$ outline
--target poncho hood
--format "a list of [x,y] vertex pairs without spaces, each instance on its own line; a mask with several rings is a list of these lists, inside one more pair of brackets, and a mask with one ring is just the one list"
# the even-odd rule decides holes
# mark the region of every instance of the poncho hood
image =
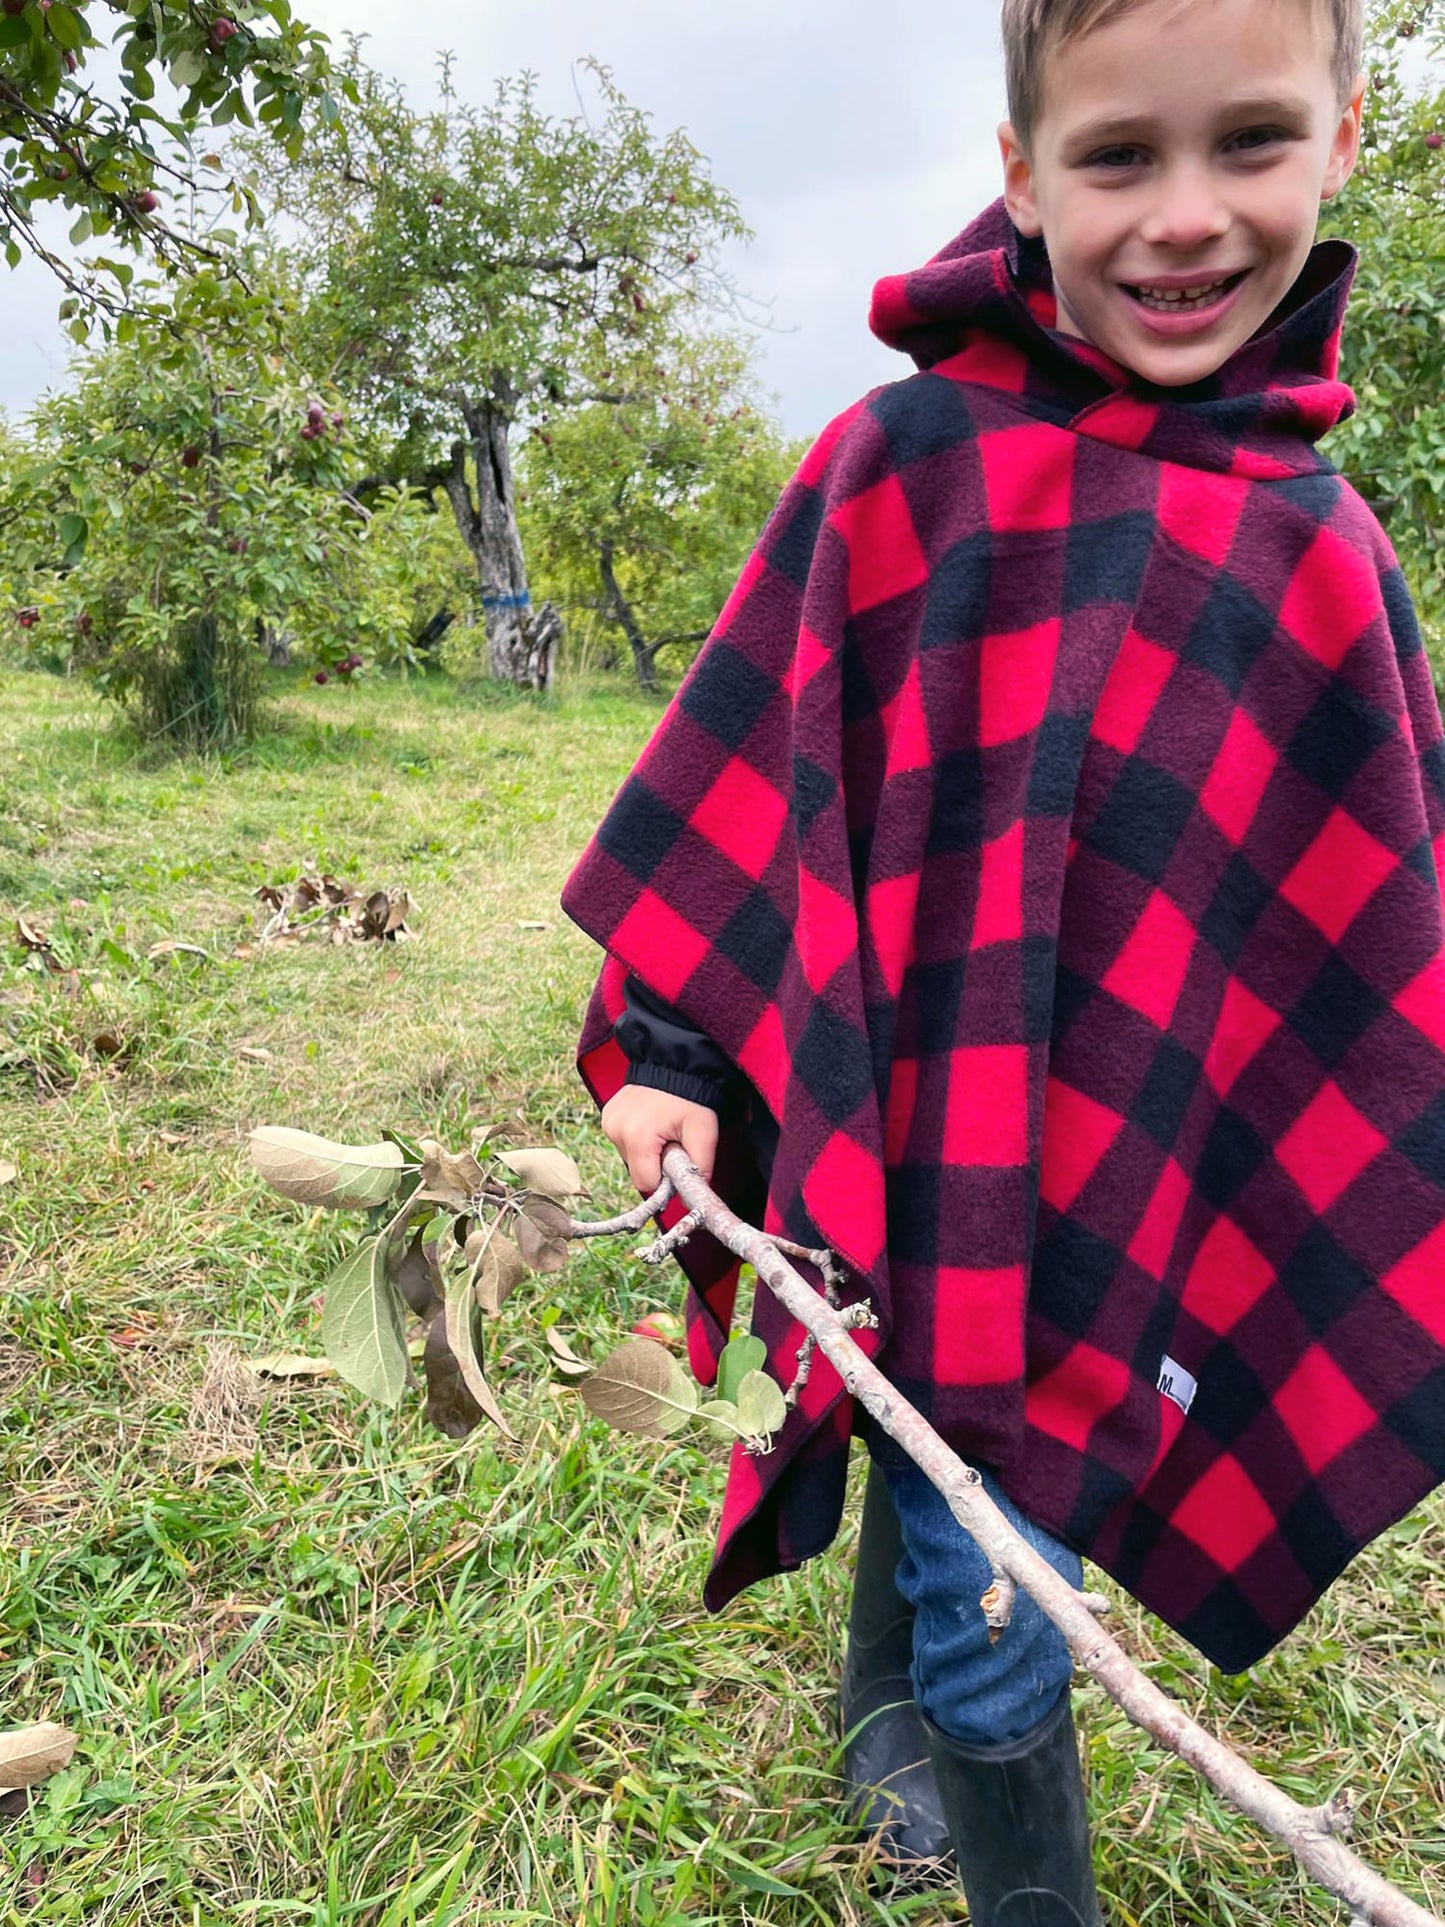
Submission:
[[[608,952],[580,1045],[582,1075],[603,1102],[628,1072],[612,1031],[629,971],[720,1045],[780,1127],[766,1195],[726,1133],[715,1182],[736,1207],[809,1249],[833,1248],[880,1321],[858,1340],[955,1450],[993,1467],[1021,1509],[1094,1559],[1225,1668],[1249,1666],[1291,1628],[1356,1551],[1417,1503],[1445,1472],[1445,766],[1439,711],[1408,592],[1383,530],[1315,443],[1351,404],[1334,371],[1351,257],[1325,244],[1271,324],[1204,384],[1155,389],[1054,329],[1046,263],[993,208],[931,266],[879,289],[874,324],[919,364],[831,424],[784,495],[711,638],[566,888],[565,909]],[[818,1358],[772,1454],[733,1453],[709,1604],[820,1551],[840,1520],[855,1409],[835,1371]],[[731,1322],[737,1266],[701,1235],[687,1243],[694,1365],[707,1376]],[[804,1334],[762,1290],[752,1313],[776,1377],[790,1383]]]
[[1263,474],[1278,466],[1292,473],[1315,466],[1312,445],[1354,411],[1353,391],[1337,379],[1342,325],[1358,259],[1355,250],[1341,240],[1317,243],[1289,295],[1261,329],[1212,378],[1169,390],[1145,382],[1090,344],[1056,330],[1057,305],[1045,243],[1019,234],[1000,198],[921,270],[882,280],[875,290],[870,325],[881,341],[909,355],[921,371],[949,362],[964,377],[1025,395],[1032,412],[1084,428],[1095,436],[1189,465],[1239,474],[1254,454]]

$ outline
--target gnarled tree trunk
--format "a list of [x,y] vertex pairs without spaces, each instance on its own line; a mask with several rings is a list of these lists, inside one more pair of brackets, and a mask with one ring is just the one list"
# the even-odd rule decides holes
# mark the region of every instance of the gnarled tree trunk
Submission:
[[[489,672],[493,679],[541,691],[551,687],[563,626],[559,612],[551,603],[533,609],[517,519],[508,439],[518,398],[503,370],[494,372],[491,393],[479,402],[465,394],[455,395],[469,438],[453,444],[445,486],[461,533],[478,568],[487,637]],[[475,480],[475,494],[468,475],[468,457]]]

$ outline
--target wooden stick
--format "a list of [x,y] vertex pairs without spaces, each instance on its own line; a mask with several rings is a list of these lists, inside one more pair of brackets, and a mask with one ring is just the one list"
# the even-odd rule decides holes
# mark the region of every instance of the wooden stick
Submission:
[[1063,1634],[1074,1657],[1137,1727],[1197,1770],[1222,1797],[1290,1849],[1313,1880],[1351,1907],[1356,1927],[1445,1927],[1445,1923],[1376,1874],[1341,1839],[1350,1803],[1339,1794],[1312,1809],[1299,1805],[1193,1720],[1142,1673],[1097,1620],[1098,1599],[1076,1592],[1012,1527],[984,1491],[977,1471],[965,1464],[854,1343],[846,1319],[802,1279],[774,1240],[740,1219],[716,1196],[681,1147],[674,1144],[663,1156],[663,1172],[690,1211],[717,1240],[747,1262],[803,1327],[878,1425],[898,1442],[942,1493],[959,1523],[978,1543],[1006,1592],[1012,1584],[1022,1585]]

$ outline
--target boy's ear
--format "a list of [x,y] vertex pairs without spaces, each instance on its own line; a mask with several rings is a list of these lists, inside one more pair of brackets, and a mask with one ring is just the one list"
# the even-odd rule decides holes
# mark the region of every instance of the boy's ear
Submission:
[[1011,122],[1005,121],[998,126],[997,134],[1004,167],[1004,196],[1008,213],[1021,234],[1035,238],[1043,231],[1034,191],[1032,165],[1017,136]]
[[1322,201],[1332,198],[1342,190],[1353,172],[1359,156],[1366,77],[1362,73],[1357,79],[1352,95],[1342,110],[1336,129],[1321,194]]

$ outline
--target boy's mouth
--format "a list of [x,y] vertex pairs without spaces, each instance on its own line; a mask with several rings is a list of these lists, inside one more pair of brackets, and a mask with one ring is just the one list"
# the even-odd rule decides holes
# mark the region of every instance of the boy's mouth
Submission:
[[1153,313],[1164,315],[1197,315],[1221,304],[1244,280],[1246,270],[1232,275],[1205,280],[1182,286],[1163,287],[1157,284],[1122,284],[1125,293],[1140,306]]

